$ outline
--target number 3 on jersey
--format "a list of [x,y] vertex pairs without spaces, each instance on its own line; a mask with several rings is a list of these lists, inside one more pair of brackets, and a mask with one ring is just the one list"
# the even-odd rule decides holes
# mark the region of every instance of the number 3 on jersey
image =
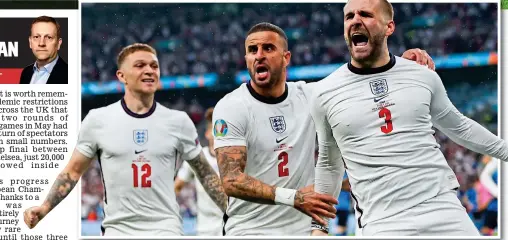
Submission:
[[278,173],[279,177],[285,177],[289,175],[289,170],[286,166],[288,163],[288,154],[285,152],[281,152],[278,156],[278,160],[280,161],[278,165]]
[[391,117],[391,112],[390,110],[386,108],[382,108],[379,112],[379,118],[384,118],[385,120],[385,125],[381,126],[381,131],[386,134],[390,133],[393,129],[393,127]]
[[[151,186],[151,180],[147,179],[151,176],[151,167],[147,162],[140,167],[142,173],[143,173],[141,177],[141,187],[144,188],[150,188]],[[132,164],[133,176],[133,184],[135,188],[139,187],[139,166],[134,163]]]

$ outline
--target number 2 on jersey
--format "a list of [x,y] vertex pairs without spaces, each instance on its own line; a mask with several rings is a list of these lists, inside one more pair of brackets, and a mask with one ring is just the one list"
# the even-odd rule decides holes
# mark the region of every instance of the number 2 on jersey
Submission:
[[[286,166],[288,162],[288,154],[285,152],[281,152],[278,156],[279,163],[278,166],[278,173],[279,177],[284,177],[289,175],[289,170]],[[281,159],[283,161],[280,161]]]
[[[143,173],[141,177],[141,187],[144,188],[150,188],[151,186],[151,180],[147,179],[151,176],[151,166],[147,163],[146,163],[141,166],[141,170]],[[133,175],[133,183],[134,187],[139,187],[139,181],[138,164],[137,166],[134,162],[132,165]]]
[[381,131],[386,134],[390,133],[393,129],[393,127],[391,117],[391,112],[390,110],[386,108],[382,108],[379,112],[379,118],[385,118],[385,123],[386,125],[381,126]]

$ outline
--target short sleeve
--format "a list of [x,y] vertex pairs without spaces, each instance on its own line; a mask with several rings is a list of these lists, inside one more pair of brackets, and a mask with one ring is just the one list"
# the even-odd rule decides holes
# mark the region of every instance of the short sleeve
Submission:
[[76,148],[80,153],[89,158],[94,158],[98,150],[98,146],[96,134],[99,130],[100,122],[95,118],[96,114],[96,110],[89,110],[89,112],[82,122],[81,125],[77,143]]
[[213,123],[214,149],[230,146],[246,146],[246,134],[248,114],[244,104],[240,101],[230,98],[223,99],[215,106],[213,114]]
[[186,161],[191,160],[197,157],[201,153],[202,148],[199,142],[197,130],[194,124],[190,118],[187,114],[182,112],[181,131],[179,145],[178,149],[181,155],[181,158]]
[[179,171],[178,172],[177,177],[183,181],[187,183],[189,182],[193,179],[194,175],[194,174],[190,166],[187,162],[183,162],[183,163]]

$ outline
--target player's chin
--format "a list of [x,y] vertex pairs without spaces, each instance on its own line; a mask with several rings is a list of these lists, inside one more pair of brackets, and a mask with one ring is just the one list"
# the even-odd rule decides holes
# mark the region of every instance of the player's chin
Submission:
[[152,94],[156,92],[157,90],[157,86],[154,82],[154,84],[146,84],[140,88],[140,91],[145,94]]
[[371,53],[371,51],[364,51],[366,50],[359,51],[355,51],[354,47],[353,50],[351,52],[352,57],[355,61],[360,62],[366,61],[366,60],[370,59]]
[[257,87],[262,88],[268,88],[272,85],[269,77],[265,78],[263,78],[255,77],[253,80],[254,83]]

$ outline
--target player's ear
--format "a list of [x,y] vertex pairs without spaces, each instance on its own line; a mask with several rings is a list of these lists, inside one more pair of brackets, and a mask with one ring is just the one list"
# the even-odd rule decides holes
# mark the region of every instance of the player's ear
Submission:
[[291,52],[289,51],[284,51],[283,55],[284,61],[284,66],[287,67],[289,65],[291,57]]
[[125,84],[127,84],[126,80],[125,79],[123,71],[119,69],[118,71],[117,69],[116,75],[119,80],[120,81]]
[[387,27],[386,36],[390,36],[394,33],[395,29],[395,22],[393,20],[389,20],[387,24]]

